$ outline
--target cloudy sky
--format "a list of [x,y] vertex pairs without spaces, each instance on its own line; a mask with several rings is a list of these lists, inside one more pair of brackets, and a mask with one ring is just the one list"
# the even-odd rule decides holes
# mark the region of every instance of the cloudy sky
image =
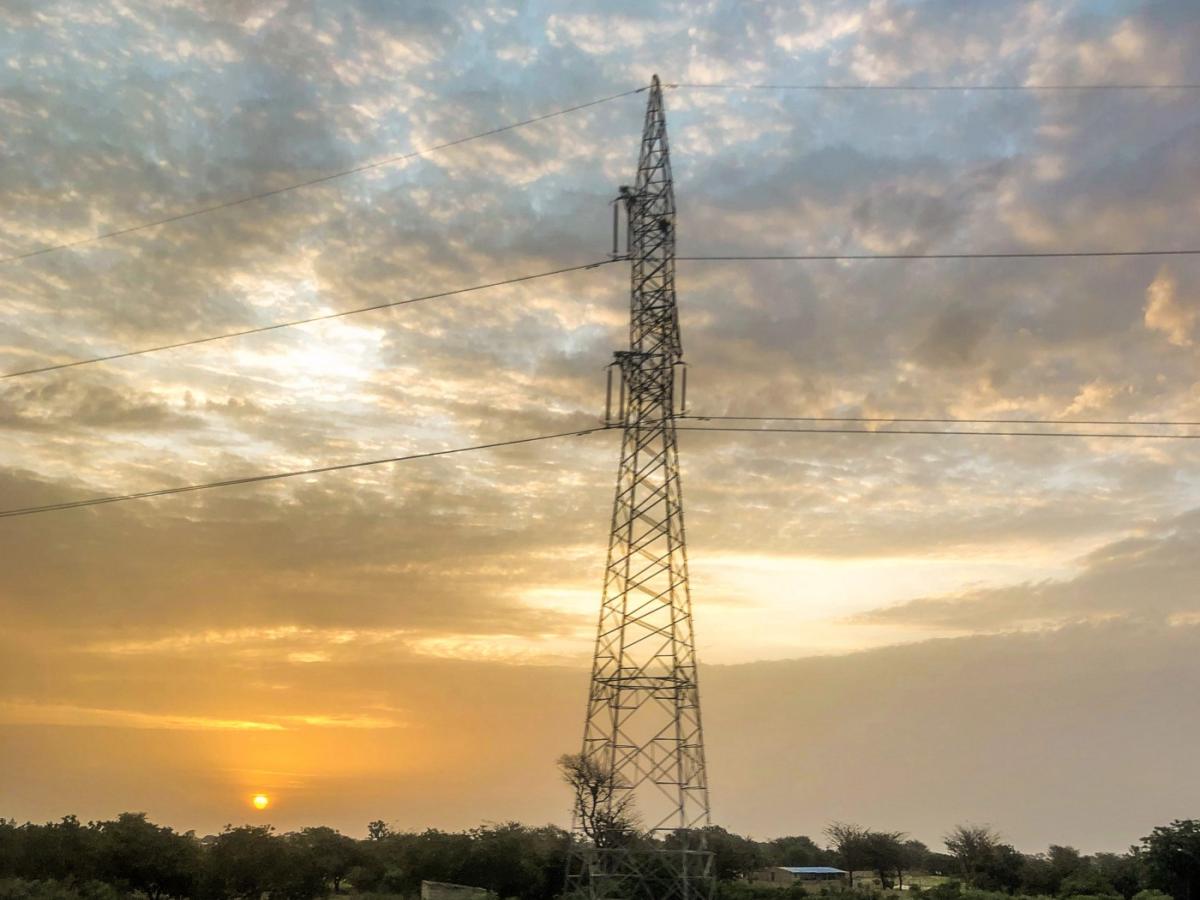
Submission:
[[[238,821],[335,825],[357,835],[375,817],[409,828],[568,819],[552,760],[578,744],[617,457],[613,433],[520,447],[0,522],[0,817],[108,817],[128,808],[201,833]],[[894,436],[687,434],[681,445],[715,822],[759,837],[816,832],[833,818],[907,831],[933,844],[956,821],[990,822],[1025,850],[1055,842],[1114,849],[1200,807],[1193,752],[1200,739],[1200,447],[1193,441]],[[1200,82],[1200,14],[1192,2],[861,0],[741,3],[241,2],[5,2],[0,5],[0,256],[8,257],[326,175],[641,86],[657,71],[666,83],[1049,84]],[[625,337],[628,273],[613,266],[298,328],[0,382],[0,506],[6,508],[473,444],[594,425],[603,411],[603,368]],[[831,92],[667,89],[682,255],[1191,248],[1200,232],[1200,92]],[[644,92],[489,138],[132,234],[0,265],[0,371],[9,372],[593,262],[608,253],[609,199],[634,174]],[[681,262],[678,281],[691,404],[697,414],[1200,420],[1200,260],[1168,258],[880,262]],[[265,815],[246,803],[259,790],[276,801]]]

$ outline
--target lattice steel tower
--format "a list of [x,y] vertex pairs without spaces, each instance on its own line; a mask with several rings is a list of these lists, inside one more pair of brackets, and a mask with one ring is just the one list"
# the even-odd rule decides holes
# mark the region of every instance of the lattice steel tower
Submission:
[[612,777],[612,791],[598,794],[601,816],[632,801],[642,837],[597,834],[582,823],[577,802],[574,840],[568,874],[568,890],[587,897],[704,900],[713,894],[712,866],[702,830],[710,821],[674,415],[685,391],[675,289],[675,207],[661,84],[656,75],[651,83],[635,186],[621,188],[620,200],[627,213],[627,248],[632,270],[630,349],[617,352],[611,368],[620,374],[620,400],[610,422],[624,428],[582,754],[595,773]]

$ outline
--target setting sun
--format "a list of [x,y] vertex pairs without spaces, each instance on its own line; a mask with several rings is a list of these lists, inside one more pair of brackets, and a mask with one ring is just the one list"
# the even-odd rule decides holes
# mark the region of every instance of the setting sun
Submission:
[[252,803],[255,808],[259,810],[264,810],[270,805],[270,798],[264,794],[256,794],[252,799]]

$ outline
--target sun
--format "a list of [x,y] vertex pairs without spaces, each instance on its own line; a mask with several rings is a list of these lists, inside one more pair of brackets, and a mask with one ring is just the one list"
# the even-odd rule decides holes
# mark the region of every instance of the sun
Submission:
[[264,794],[260,793],[255,795],[254,795],[251,802],[256,809],[263,810],[267,808],[271,802],[269,797]]

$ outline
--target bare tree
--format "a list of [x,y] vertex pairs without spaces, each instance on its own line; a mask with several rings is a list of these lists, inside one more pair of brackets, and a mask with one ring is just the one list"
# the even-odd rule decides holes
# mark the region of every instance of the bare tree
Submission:
[[637,819],[632,792],[613,771],[594,759],[581,754],[565,754],[559,758],[558,764],[564,780],[573,789],[575,817],[585,835],[598,848],[626,846],[637,836]]

